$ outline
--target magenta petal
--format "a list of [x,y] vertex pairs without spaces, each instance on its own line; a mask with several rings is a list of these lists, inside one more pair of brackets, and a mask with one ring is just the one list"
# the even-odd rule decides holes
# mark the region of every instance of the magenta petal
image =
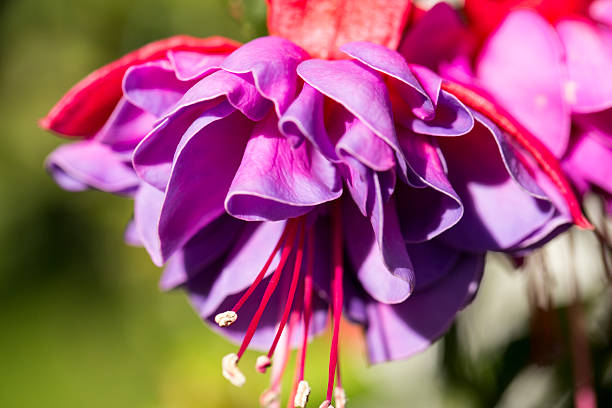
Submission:
[[605,44],[605,40],[600,30],[596,25],[580,20],[563,20],[557,26],[557,31],[565,47],[569,81],[566,85],[566,97],[572,106],[572,110],[581,113],[585,113],[603,110],[612,107],[612,82],[609,75],[612,71],[612,50]]
[[596,0],[591,3],[589,10],[589,13],[592,18],[606,24],[612,28],[612,0]]
[[344,230],[347,254],[360,282],[367,292],[376,300],[386,303],[398,303],[403,301],[411,295],[414,285],[414,272],[400,232],[394,200],[389,200],[385,205],[379,197],[371,218],[371,225],[368,221],[349,200],[344,200]]
[[568,143],[570,127],[569,107],[564,97],[563,85],[566,80],[563,63],[564,52],[560,41],[555,31],[544,19],[534,12],[524,10],[511,13],[489,40],[482,53],[478,64],[477,73],[482,85],[518,120],[537,137],[558,157],[564,153]]
[[123,194],[132,193],[138,187],[139,181],[136,175],[129,165],[120,159],[109,147],[94,140],[89,140],[62,145],[49,155],[46,161],[46,167],[59,186],[70,191],[81,191],[89,188],[93,188],[112,193]]
[[166,61],[158,61],[132,67],[126,72],[123,81],[123,91],[125,96],[131,103],[147,112],[159,117],[173,107],[176,102],[180,100],[182,96],[193,83],[181,81],[177,78],[171,65]]
[[461,257],[452,271],[434,285],[425,290],[414,293],[411,297],[401,304],[392,305],[376,302],[369,302],[367,306],[367,317],[368,321],[366,337],[369,359],[371,363],[379,363],[408,357],[426,349],[446,331],[458,312],[471,300],[478,289],[484,265],[484,255],[466,255]]
[[410,106],[414,114],[423,119],[432,117],[434,113],[434,104],[419,82],[415,77],[409,67],[406,61],[400,54],[381,45],[365,42],[356,42],[343,45],[340,49],[345,53],[373,69],[389,76],[392,80],[392,84],[399,92],[404,99]]
[[197,52],[185,51],[170,51],[166,54],[168,58],[177,78],[182,81],[189,81],[197,79],[209,74],[219,69],[223,60],[226,58],[226,55],[212,54],[202,54]]
[[564,167],[569,170],[571,175],[581,177],[608,192],[612,194],[612,149],[599,141],[594,130],[581,135],[575,143],[567,157],[564,160]]
[[298,46],[287,40],[277,37],[263,37],[254,40],[242,46],[227,57],[222,64],[222,68],[226,71],[238,74],[251,74],[258,91],[266,98],[274,103],[278,119],[284,113],[296,95],[297,85],[296,67],[302,61],[308,58],[308,54]]
[[330,163],[315,149],[308,144],[303,144],[296,148],[292,147],[290,142],[278,132],[276,118],[270,115],[264,122],[260,122],[255,128],[246,148],[243,159],[233,181],[226,200],[225,207],[228,213],[236,217],[250,221],[257,220],[269,220],[273,221],[295,217],[307,213],[315,206],[339,198],[342,192],[341,181],[334,166]]
[[[162,256],[165,260],[189,240],[196,232],[224,212],[223,203],[241,159],[247,140],[249,123],[239,112],[235,112],[224,118],[214,121],[194,134],[187,131],[177,149],[169,183],[167,189],[159,223],[159,235],[161,243]],[[192,126],[201,127],[196,120]],[[201,120],[208,122],[208,117]]]
[[461,20],[459,13],[449,4],[442,2],[437,4],[426,13],[408,30],[401,43],[398,51],[405,57],[408,62],[423,65],[438,72],[443,64],[452,62],[467,52],[466,48],[470,47],[470,34],[466,26]]

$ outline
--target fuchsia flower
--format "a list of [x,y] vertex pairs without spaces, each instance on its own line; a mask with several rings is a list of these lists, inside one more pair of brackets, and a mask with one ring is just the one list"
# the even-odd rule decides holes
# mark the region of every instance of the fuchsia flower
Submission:
[[[343,15],[331,2],[271,2],[271,31],[284,36],[258,38],[230,52],[177,52],[123,65],[123,96],[106,125],[80,144],[106,149],[110,153],[85,155],[80,149],[72,155],[55,152],[48,161],[60,185],[99,188],[114,192],[127,192],[111,183],[94,183],[87,170],[95,168],[97,180],[113,179],[119,161],[134,193],[136,235],[158,265],[167,264],[160,286],[165,289],[184,287],[201,317],[240,345],[238,352],[223,358],[223,374],[238,386],[246,380],[237,365],[248,346],[269,351],[258,359],[257,369],[263,371],[274,361],[271,389],[263,395],[265,406],[277,405],[278,389],[288,346],[300,346],[298,369],[294,384],[295,406],[304,407],[309,391],[304,369],[309,338],[325,329],[329,310],[333,320],[327,399],[322,406],[330,406],[337,373],[339,326],[342,313],[365,327],[369,358],[373,363],[405,357],[425,349],[447,329],[457,312],[472,300],[480,281],[486,251],[521,252],[541,244],[582,216],[554,161],[520,129],[512,129],[507,114],[490,108],[457,84],[442,80],[434,71],[462,54],[445,39],[436,36],[434,27],[457,18],[447,6],[436,7],[401,39],[410,1]],[[126,109],[137,112],[138,127],[121,120]],[[123,153],[107,140],[128,141]],[[344,406],[341,387],[335,396],[336,406]],[[314,38],[304,35],[317,26]]]
[[518,10],[510,13],[488,40],[478,59],[476,75],[478,83],[494,96],[503,106],[550,149],[562,162],[563,168],[581,194],[594,189],[609,201],[612,193],[612,168],[608,164],[612,158],[612,87],[608,77],[612,67],[612,28],[607,11],[612,10],[612,1],[600,0],[590,4],[590,18],[568,15],[557,18],[554,27],[536,12],[528,10]]

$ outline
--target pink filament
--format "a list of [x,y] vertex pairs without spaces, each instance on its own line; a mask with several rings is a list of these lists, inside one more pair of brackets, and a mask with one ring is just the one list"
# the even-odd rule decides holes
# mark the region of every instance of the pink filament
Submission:
[[246,350],[255,332],[260,319],[265,309],[279,282],[282,272],[293,249],[295,243],[296,233],[296,227],[295,223],[290,223],[288,226],[287,238],[283,246],[280,263],[274,272],[267,286],[260,304],[247,329],[247,331],[239,350],[237,354],[239,360]]
[[298,382],[304,379],[305,361],[308,343],[309,328],[312,315],[312,304],[313,282],[314,258],[314,235],[312,229],[308,235],[308,253],[306,273],[304,280],[304,309],[303,313],[304,327],[303,339],[299,359],[299,369]]
[[275,390],[280,389],[281,382],[289,360],[289,356],[291,351],[291,342],[292,336],[296,322],[297,318],[297,314],[292,314],[290,318],[286,337],[284,340],[284,344],[281,345],[280,353],[281,353],[281,362],[280,368],[277,372],[273,371],[272,374],[273,377],[271,385],[271,389]]
[[259,273],[256,278],[247,291],[239,300],[231,310],[237,313],[239,310],[248,299],[263,279],[274,258],[276,254],[279,250],[281,245],[287,236],[289,232],[293,231],[295,227],[293,221],[289,220],[284,230],[275,247],[266,262],[264,266]]
[[291,283],[289,288],[287,301],[281,320],[271,347],[267,355],[270,359],[272,357],[292,309],[292,306],[299,280],[301,266],[303,257],[304,237],[304,222],[302,218],[299,222],[300,233],[299,231],[299,238]]
[[343,288],[342,284],[343,274],[343,256],[342,233],[342,224],[340,204],[336,202],[334,206],[333,223],[333,266],[332,289],[333,315],[333,325],[334,323],[330,355],[327,394],[327,400],[331,402],[334,385],[335,370],[337,366],[340,323],[343,301]]

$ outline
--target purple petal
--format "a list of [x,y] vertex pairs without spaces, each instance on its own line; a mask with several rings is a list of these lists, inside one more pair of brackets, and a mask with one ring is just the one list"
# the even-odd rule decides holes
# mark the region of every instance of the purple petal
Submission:
[[424,291],[416,292],[403,303],[396,305],[391,305],[375,302],[369,302],[367,306],[368,323],[366,337],[369,358],[371,363],[377,363],[409,357],[426,349],[447,330],[458,312],[470,301],[477,290],[482,274],[484,263],[484,255],[466,255],[462,256],[455,268],[442,279]]
[[478,66],[477,73],[482,85],[518,120],[547,146],[559,158],[567,148],[570,127],[569,106],[565,100],[562,87],[566,80],[563,63],[563,48],[555,31],[544,19],[534,12],[522,10],[511,13],[492,36],[482,52]]
[[334,147],[326,131],[324,120],[324,95],[309,85],[305,83],[299,95],[288,108],[279,121],[279,129],[292,143],[296,148],[305,138],[318,148],[324,156],[333,161],[338,160]]
[[390,200],[384,205],[379,196],[371,220],[371,225],[366,219],[349,200],[344,200],[344,230],[347,254],[360,282],[368,293],[376,300],[386,303],[398,303],[403,301],[411,295],[414,285],[414,275],[409,257],[400,232],[394,200]]
[[164,193],[146,183],[141,183],[140,187],[135,196],[134,209],[134,222],[139,236],[139,240],[148,252],[154,264],[158,266],[162,266],[164,262],[161,252],[161,247],[158,232],[158,227],[159,219],[164,198]]
[[[212,315],[228,297],[241,293],[249,287],[255,279],[273,251],[285,228],[285,221],[279,222],[247,223],[236,242],[230,251],[217,277],[213,280],[206,302],[201,304],[199,311],[201,316],[207,317]],[[269,276],[278,265],[281,256],[277,253],[265,276]]]
[[434,113],[434,105],[432,101],[413,74],[404,58],[398,53],[380,45],[366,42],[354,42],[343,45],[340,50],[364,64],[375,70],[387,75],[391,78],[391,86],[395,87],[404,100],[410,105],[413,113],[418,117],[423,119],[432,117]]
[[369,128],[353,115],[342,108],[341,113],[330,118],[334,126],[342,128],[340,132],[341,136],[336,144],[336,152],[339,157],[345,157],[350,156],[357,160],[372,170],[382,172],[392,169],[395,165],[395,160],[393,150],[381,139],[372,132]]
[[609,79],[612,71],[612,53],[598,27],[585,21],[573,20],[563,20],[557,26],[557,31],[565,47],[567,68],[569,75],[569,81],[565,87],[567,96],[574,112],[586,113],[603,110],[612,107],[612,83]]
[[157,61],[131,67],[126,73],[123,80],[123,92],[128,101],[139,108],[156,116],[160,117],[171,108],[180,100],[182,96],[193,83],[181,81],[177,78],[171,65],[166,61]]
[[139,247],[143,246],[135,221],[132,218],[127,224],[124,231],[124,242],[130,246]]
[[192,133],[188,130],[178,146],[159,221],[159,233],[163,258],[166,259],[182,246],[200,229],[224,212],[223,203],[239,164],[249,135],[245,130],[250,126],[247,120],[237,111],[226,117],[211,122],[207,116],[200,119],[207,124],[202,128],[198,120],[192,126],[201,130]]
[[398,204],[401,209],[400,217],[404,239],[409,242],[420,242],[431,239],[455,225],[461,219],[464,210],[460,199],[448,180],[444,164],[441,160],[439,150],[432,140],[425,136],[411,133],[409,130],[399,134],[402,147],[408,165],[427,187],[423,188],[416,188],[404,187],[398,188],[397,194]]
[[472,133],[461,138],[441,139],[440,143],[449,168],[449,177],[464,206],[464,215],[458,223],[442,235],[444,241],[455,247],[474,251],[495,250],[507,250],[519,244],[524,239],[545,226],[553,217],[555,209],[548,200],[543,200],[532,196],[519,185],[508,173],[501,158],[498,147],[491,137],[488,129],[478,123]]
[[[298,73],[305,82],[330,98],[342,105],[379,137],[395,150],[397,155],[401,157],[401,153],[395,132],[390,102],[386,86],[380,75],[371,69],[356,61],[329,61],[313,59],[301,63],[298,67]],[[404,160],[399,160],[401,167]]]
[[204,271],[223,255],[227,251],[231,248],[244,224],[237,220],[229,216],[221,216],[206,226],[190,239],[180,252],[178,252],[170,258],[159,283],[162,290],[170,290],[184,284],[200,272]]
[[436,240],[432,240],[424,243],[408,245],[407,250],[411,259],[415,273],[415,293],[422,291],[437,283],[441,279],[447,275],[455,266],[461,254],[460,252],[441,243]]
[[133,165],[140,178],[162,191],[166,189],[169,180],[175,153],[182,138],[189,139],[209,124],[226,117],[235,110],[226,100],[214,106],[205,105],[198,109],[188,109],[180,111],[162,122],[136,147],[133,157]]
[[298,46],[287,40],[277,37],[263,37],[254,40],[242,46],[227,57],[221,65],[224,70],[237,74],[251,74],[258,91],[266,98],[273,101],[277,116],[279,119],[296,96],[297,84],[296,68],[300,62],[308,58],[307,53]]
[[46,161],[46,168],[60,187],[70,191],[81,191],[89,188],[93,188],[112,193],[121,194],[132,194],[140,183],[137,176],[128,164],[121,160],[109,147],[94,140],[87,140],[60,146],[50,154]]
[[144,111],[128,102],[124,97],[118,103],[108,120],[95,136],[94,139],[99,142],[108,145],[115,151],[122,154],[122,159],[129,161],[133,149],[153,128],[157,118],[153,115]]
[[224,55],[209,54],[209,55],[196,52],[186,51],[169,51],[167,55],[169,61],[178,79],[182,81],[189,81],[197,79],[212,73],[220,68],[222,61],[227,57]]
[[492,121],[476,111],[473,111],[474,116],[490,133],[497,145],[505,167],[508,172],[520,186],[533,196],[539,198],[546,199],[547,195],[538,184],[531,172],[519,158],[517,155],[518,153],[507,139],[506,134],[501,131]]
[[227,212],[235,217],[251,221],[256,220],[268,220],[273,221],[295,217],[308,213],[314,206],[339,198],[342,192],[341,181],[334,166],[323,157],[317,150],[305,143],[294,149],[288,140],[278,132],[276,118],[270,115],[264,122],[260,122],[255,128],[246,148],[243,159],[230,188],[225,205]]

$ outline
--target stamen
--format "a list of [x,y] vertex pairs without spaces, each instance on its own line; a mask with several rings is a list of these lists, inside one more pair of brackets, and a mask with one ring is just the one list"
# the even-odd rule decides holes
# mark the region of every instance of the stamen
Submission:
[[345,390],[341,387],[337,386],[334,390],[334,399],[337,408],[345,408],[347,399],[346,400],[346,395]]
[[307,260],[306,271],[304,279],[304,285],[303,314],[303,338],[296,365],[295,375],[291,394],[290,396],[288,408],[290,408],[290,404],[297,394],[299,383],[304,379],[305,363],[308,344],[309,327],[312,315],[312,303],[313,281],[314,259],[314,233],[310,228],[307,235],[308,239],[307,244]]
[[444,80],[442,84],[442,89],[454,95],[471,108],[476,110],[490,118],[503,130],[507,133],[518,143],[529,152],[549,178],[556,186],[568,206],[574,222],[578,226],[584,229],[592,230],[593,226],[583,214],[579,203],[572,189],[561,168],[557,159],[543,143],[520,124],[515,121],[504,109],[482,95],[478,92],[460,84]]
[[263,408],[272,408],[275,404],[279,402],[280,397],[280,393],[276,390],[272,389],[266,389],[261,395],[259,400],[260,404]]
[[337,365],[340,322],[343,304],[343,255],[342,218],[340,203],[338,202],[334,204],[333,219],[333,272],[332,283],[333,321],[334,326],[331,345],[328,377],[327,400],[326,402],[331,401],[334,383],[335,372]]
[[261,302],[254,316],[249,325],[245,336],[237,354],[239,360],[246,350],[254,334],[265,309],[279,282],[283,270],[293,249],[294,243],[295,243],[296,231],[295,223],[292,222],[288,227],[289,232],[281,254],[281,259],[268,284],[265,291]]
[[[281,382],[288,363],[292,336],[298,315],[293,314],[290,319],[287,331],[283,332],[282,340],[277,354],[277,358],[275,358],[272,365],[271,384],[270,388],[263,393],[260,398],[260,404],[266,408],[276,408],[280,407]],[[263,405],[267,402],[270,405]],[[276,400],[272,398],[276,396]]]
[[235,312],[238,312],[240,308],[241,308],[258,286],[261,281],[262,281],[276,254],[279,250],[283,242],[287,236],[294,232],[296,225],[293,219],[287,221],[287,223],[285,228],[275,247],[266,262],[264,266],[261,270],[252,284],[247,291],[239,300],[231,310]]
[[303,380],[299,382],[296,394],[294,398],[294,408],[305,408],[311,391],[311,389],[307,381]]
[[234,352],[223,357],[222,362],[222,372],[223,376],[231,382],[234,386],[241,387],[246,382],[246,378],[237,366],[239,358]]
[[216,315],[214,319],[217,324],[221,327],[227,327],[234,323],[237,319],[237,313],[233,311],[225,311],[227,312],[220,313]]
[[304,238],[305,232],[304,223],[305,221],[302,217],[299,221],[299,240],[297,248],[291,283],[289,290],[285,308],[273,342],[266,357],[271,358],[274,353],[282,332],[285,326],[291,312],[293,303],[299,280],[300,273],[304,250]]
[[265,373],[268,367],[270,367],[271,363],[271,359],[267,356],[266,355],[262,355],[257,358],[256,362],[255,367],[257,371],[263,374]]

